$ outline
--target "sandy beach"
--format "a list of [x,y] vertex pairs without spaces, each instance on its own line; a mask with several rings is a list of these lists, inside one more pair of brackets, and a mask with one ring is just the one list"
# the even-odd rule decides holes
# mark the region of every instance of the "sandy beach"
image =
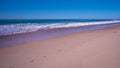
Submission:
[[120,26],[116,26],[118,27],[114,27],[98,30],[90,31],[73,33],[68,35],[66,35],[59,37],[49,39],[41,41],[37,41],[28,43],[20,44],[16,46],[13,46],[4,48],[0,48],[0,68],[120,68]]

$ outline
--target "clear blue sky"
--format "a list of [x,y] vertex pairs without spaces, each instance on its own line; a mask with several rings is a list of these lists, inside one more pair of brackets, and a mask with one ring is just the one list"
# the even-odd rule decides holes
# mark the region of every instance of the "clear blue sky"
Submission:
[[29,19],[34,19],[32,18],[37,19],[35,18],[40,19],[44,19],[48,18],[47,19],[55,18],[59,19],[57,18],[120,18],[120,0],[0,0],[0,19],[5,19],[5,18],[9,19],[13,18],[11,19],[22,19],[20,18]]

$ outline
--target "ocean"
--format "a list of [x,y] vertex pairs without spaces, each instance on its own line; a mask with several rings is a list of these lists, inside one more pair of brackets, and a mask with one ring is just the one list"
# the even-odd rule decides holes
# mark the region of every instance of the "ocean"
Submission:
[[[6,35],[13,34],[24,33],[36,31],[40,29],[44,29],[44,30],[48,29],[59,28],[66,28],[71,27],[86,26],[91,25],[102,24],[106,24],[107,22],[104,22],[107,21],[114,21],[111,19],[1,19],[0,22],[0,35]],[[109,22],[107,23],[111,23]]]
[[39,40],[44,40],[57,37],[63,36],[73,33],[87,31],[102,29],[114,26],[120,26],[120,20],[114,20],[114,21],[111,19],[1,19],[0,22],[0,48],[5,47],[12,46],[25,43],[31,42]]

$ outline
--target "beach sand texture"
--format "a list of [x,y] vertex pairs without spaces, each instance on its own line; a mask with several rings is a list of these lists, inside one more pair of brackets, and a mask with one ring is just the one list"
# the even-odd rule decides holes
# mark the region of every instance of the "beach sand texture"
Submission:
[[120,68],[120,28],[119,26],[117,27],[113,27],[105,29],[99,30],[90,31],[75,33],[63,36],[50,39],[41,41],[37,41],[28,43],[22,44],[15,46],[8,47],[4,48],[0,48],[0,68]]

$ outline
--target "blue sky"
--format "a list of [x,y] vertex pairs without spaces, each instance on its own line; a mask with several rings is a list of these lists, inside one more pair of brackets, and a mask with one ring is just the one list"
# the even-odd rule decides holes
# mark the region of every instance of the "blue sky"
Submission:
[[20,18],[25,19],[52,19],[50,18],[54,19],[57,18],[57,19],[61,18],[60,19],[64,18],[65,20],[65,18],[69,19],[74,18],[108,18],[106,19],[111,18],[120,18],[120,0],[0,0],[0,19],[22,19]]

